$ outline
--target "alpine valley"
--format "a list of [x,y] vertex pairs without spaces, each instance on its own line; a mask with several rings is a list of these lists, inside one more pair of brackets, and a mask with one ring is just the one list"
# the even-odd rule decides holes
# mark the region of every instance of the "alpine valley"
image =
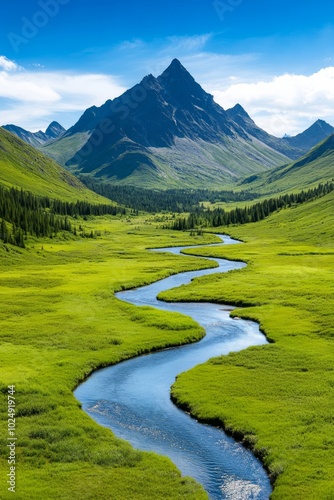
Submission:
[[[214,352],[215,357],[187,371],[183,361],[172,389],[162,395],[162,412],[170,400],[198,420],[218,427],[250,449],[260,462],[245,464],[247,475],[226,466],[221,474],[206,452],[212,446],[198,435],[184,434],[198,464],[207,463],[218,494],[211,499],[334,500],[334,435],[333,424],[334,370],[333,203],[334,127],[320,119],[298,136],[278,138],[259,128],[239,103],[226,111],[207,94],[176,58],[158,78],[150,75],[119,97],[88,109],[68,131],[55,121],[45,131],[31,132],[12,124],[0,129],[0,387],[4,402],[1,414],[0,499],[10,499],[15,489],[19,500],[106,500],[207,500],[209,489],[201,476],[194,476],[188,456],[184,461],[191,477],[184,477],[162,447],[157,454],[138,444],[135,449],[98,420],[125,414],[128,430],[140,429],[147,439],[159,435],[178,452],[182,446],[171,429],[171,439],[147,419],[129,411],[128,401],[113,403],[108,394],[111,384],[101,382],[102,398],[97,404],[88,398],[95,420],[88,416],[72,392],[96,370],[154,352],[197,342],[205,336],[204,328],[186,312],[194,309],[209,321],[219,342],[232,341],[232,351]],[[237,347],[242,323],[249,338],[248,323],[241,320],[257,322],[266,339],[261,337],[261,345]],[[159,400],[157,393],[167,380],[159,362],[155,362],[160,375],[152,391],[152,372],[146,365],[143,382],[155,410]],[[163,288],[149,306],[144,302],[147,292],[139,288],[174,277],[173,288]],[[113,377],[115,392],[121,394],[120,378],[145,407],[146,400],[125,368],[126,376]],[[141,292],[139,307],[115,294],[125,290]],[[242,447],[231,453],[225,446],[219,458],[240,462]],[[178,312],[154,307],[164,301],[188,306]],[[222,245],[216,234],[233,236],[238,244]],[[216,273],[217,257],[226,263],[228,273]],[[212,315],[211,303],[219,304]]]

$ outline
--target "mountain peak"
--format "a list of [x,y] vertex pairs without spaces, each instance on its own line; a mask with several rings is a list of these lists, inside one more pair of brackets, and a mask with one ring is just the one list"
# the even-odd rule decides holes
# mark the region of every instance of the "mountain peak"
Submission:
[[320,128],[326,133],[333,133],[334,131],[333,127],[325,121],[321,119],[319,119],[310,127],[316,127]]
[[45,132],[45,136],[48,138],[53,139],[51,138],[56,138],[65,133],[66,130],[57,122],[55,121],[53,121],[48,127]]
[[24,129],[15,125],[7,125],[2,128],[4,128],[29,144],[35,147],[38,147],[48,142],[61,136],[65,133],[65,129],[57,122],[53,121],[47,128],[45,133],[40,130],[37,132],[31,132]]
[[296,147],[305,151],[309,151],[309,150],[332,134],[334,133],[334,128],[324,120],[319,119],[314,123],[307,129],[303,132],[293,137],[288,138],[284,138],[291,146]]
[[324,125],[324,124],[329,125],[327,121],[326,123],[326,121],[322,119],[318,119],[315,123],[319,124]]
[[62,125],[58,122],[56,121],[52,121],[49,126],[48,128],[51,127],[57,127],[63,129]]
[[177,58],[174,58],[171,63],[168,69],[170,69],[185,70],[184,66],[181,63]]
[[213,106],[213,96],[204,91],[201,86],[197,83],[193,77],[178,59],[173,59],[171,63],[168,67],[157,79],[162,88],[174,99],[174,104],[177,103],[177,106],[189,111],[190,107],[193,111],[193,105],[205,108],[208,106]]
[[312,132],[317,129],[323,130],[324,131],[329,134],[334,132],[334,130],[332,126],[325,121],[321,119],[319,119],[315,122],[305,131],[303,133],[310,131],[312,131]]
[[230,117],[242,116],[246,118],[250,118],[250,117],[244,108],[238,103],[232,108],[231,108],[228,110],[227,111]]
[[182,82],[188,81],[191,82],[195,82],[194,78],[191,75],[178,59],[174,58],[171,63],[167,68],[158,78],[159,80],[166,81],[170,81],[174,82],[176,80],[182,80]]

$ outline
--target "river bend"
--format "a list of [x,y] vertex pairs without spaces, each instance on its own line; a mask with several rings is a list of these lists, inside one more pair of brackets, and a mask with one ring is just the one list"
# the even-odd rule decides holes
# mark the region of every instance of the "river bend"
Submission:
[[[203,485],[212,500],[224,499],[233,500],[268,500],[271,490],[269,479],[261,464],[251,452],[228,436],[221,430],[198,422],[177,408],[170,400],[170,388],[177,375],[213,357],[244,349],[248,347],[267,343],[256,322],[232,319],[229,314],[233,308],[219,304],[207,303],[165,303],[156,299],[160,292],[188,283],[196,277],[243,268],[246,264],[214,258],[220,267],[181,273],[140,288],[118,293],[117,298],[139,306],[149,306],[170,311],[176,311],[190,316],[206,329],[206,336],[197,343],[162,351],[139,357],[97,371],[76,389],[75,396],[82,404],[82,408],[101,425],[109,427],[118,437],[128,440],[135,448],[155,452],[170,457],[184,475],[191,476]],[[154,250],[160,252],[171,252],[178,255],[186,247],[173,247]],[[227,236],[222,236],[223,244],[234,244],[239,243]]]

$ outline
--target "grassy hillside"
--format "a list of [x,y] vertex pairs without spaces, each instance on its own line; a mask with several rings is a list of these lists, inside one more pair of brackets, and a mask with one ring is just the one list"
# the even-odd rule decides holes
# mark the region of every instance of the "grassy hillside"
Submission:
[[64,166],[68,160],[70,160],[75,152],[81,149],[85,144],[89,138],[89,133],[82,132],[69,136],[62,137],[57,139],[51,143],[40,147],[41,152],[55,160],[59,164]]
[[297,191],[311,187],[328,180],[332,180],[334,176],[334,135],[331,136],[316,146],[302,158],[295,162],[278,167],[268,172],[249,177],[240,184],[238,189],[242,190],[246,189],[250,189],[255,192],[272,193]]
[[[85,136],[82,132],[69,137],[65,136],[49,145],[43,147],[42,151],[55,159],[73,173],[86,175],[115,184],[136,186],[147,188],[164,189],[184,187],[197,188],[221,188],[235,184],[238,179],[254,173],[263,172],[273,167],[288,162],[289,158],[262,143],[256,139],[251,140],[223,137],[220,142],[213,143],[199,139],[193,140],[186,138],[175,138],[173,146],[167,147],[144,147],[129,140],[124,139],[116,143],[104,144],[102,148],[86,145],[82,153],[76,154],[79,145]],[[66,163],[73,155],[74,159]],[[90,149],[91,153],[87,154]]]
[[220,424],[244,437],[245,443],[255,449],[268,468],[275,483],[272,499],[283,500],[334,499],[334,482],[332,473],[334,466],[333,398],[334,394],[334,287],[333,283],[334,247],[333,210],[334,192],[325,197],[294,208],[283,210],[262,222],[228,229],[230,234],[244,240],[246,244],[223,248],[199,249],[190,253],[244,260],[248,263],[248,268],[225,275],[210,276],[196,280],[190,285],[160,295],[168,300],[211,300],[245,306],[234,311],[233,316],[259,320],[262,329],[270,340],[270,344],[212,360],[180,376],[173,388],[173,397],[195,417]]
[[30,191],[36,195],[60,199],[66,201],[71,201],[84,200],[93,203],[106,203],[106,199],[90,191],[77,179],[48,157],[42,154],[9,132],[0,127],[0,184],[10,187],[13,186],[25,190]]

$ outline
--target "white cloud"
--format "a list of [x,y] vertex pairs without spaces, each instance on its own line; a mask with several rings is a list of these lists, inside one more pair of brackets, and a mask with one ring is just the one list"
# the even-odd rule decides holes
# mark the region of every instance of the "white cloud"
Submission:
[[161,52],[165,52],[182,53],[190,53],[196,51],[202,50],[211,38],[213,34],[209,33],[205,34],[190,36],[175,36],[169,37],[163,42],[166,44],[164,48]]
[[65,127],[72,126],[85,109],[93,105],[101,105],[107,100],[115,97],[126,91],[113,76],[101,74],[78,74],[63,72],[50,72],[39,69],[27,71],[23,70],[14,72],[10,71],[0,71],[0,97],[5,99],[5,104],[0,111],[0,124],[13,123],[32,131],[40,129],[41,125],[46,125],[56,117],[62,122],[61,115],[63,112],[66,123],[62,120]]
[[302,75],[286,74],[274,77],[266,81],[256,81],[252,83],[235,83],[223,89],[217,86],[209,90],[214,94],[216,101],[226,109],[233,106],[238,102],[243,106],[259,126],[271,133],[279,136],[285,133],[296,134],[302,131],[318,119],[325,119],[334,125],[334,67],[327,67],[309,76]]
[[2,55],[0,57],[0,69],[2,69],[5,71],[15,71],[21,68],[15,63],[16,62],[10,60],[6,57]]
[[54,86],[48,85],[38,79],[39,75],[34,75],[27,72],[22,72],[13,74],[6,72],[0,72],[0,95],[1,97],[18,101],[38,102],[53,103],[61,99],[61,96],[55,91]]

